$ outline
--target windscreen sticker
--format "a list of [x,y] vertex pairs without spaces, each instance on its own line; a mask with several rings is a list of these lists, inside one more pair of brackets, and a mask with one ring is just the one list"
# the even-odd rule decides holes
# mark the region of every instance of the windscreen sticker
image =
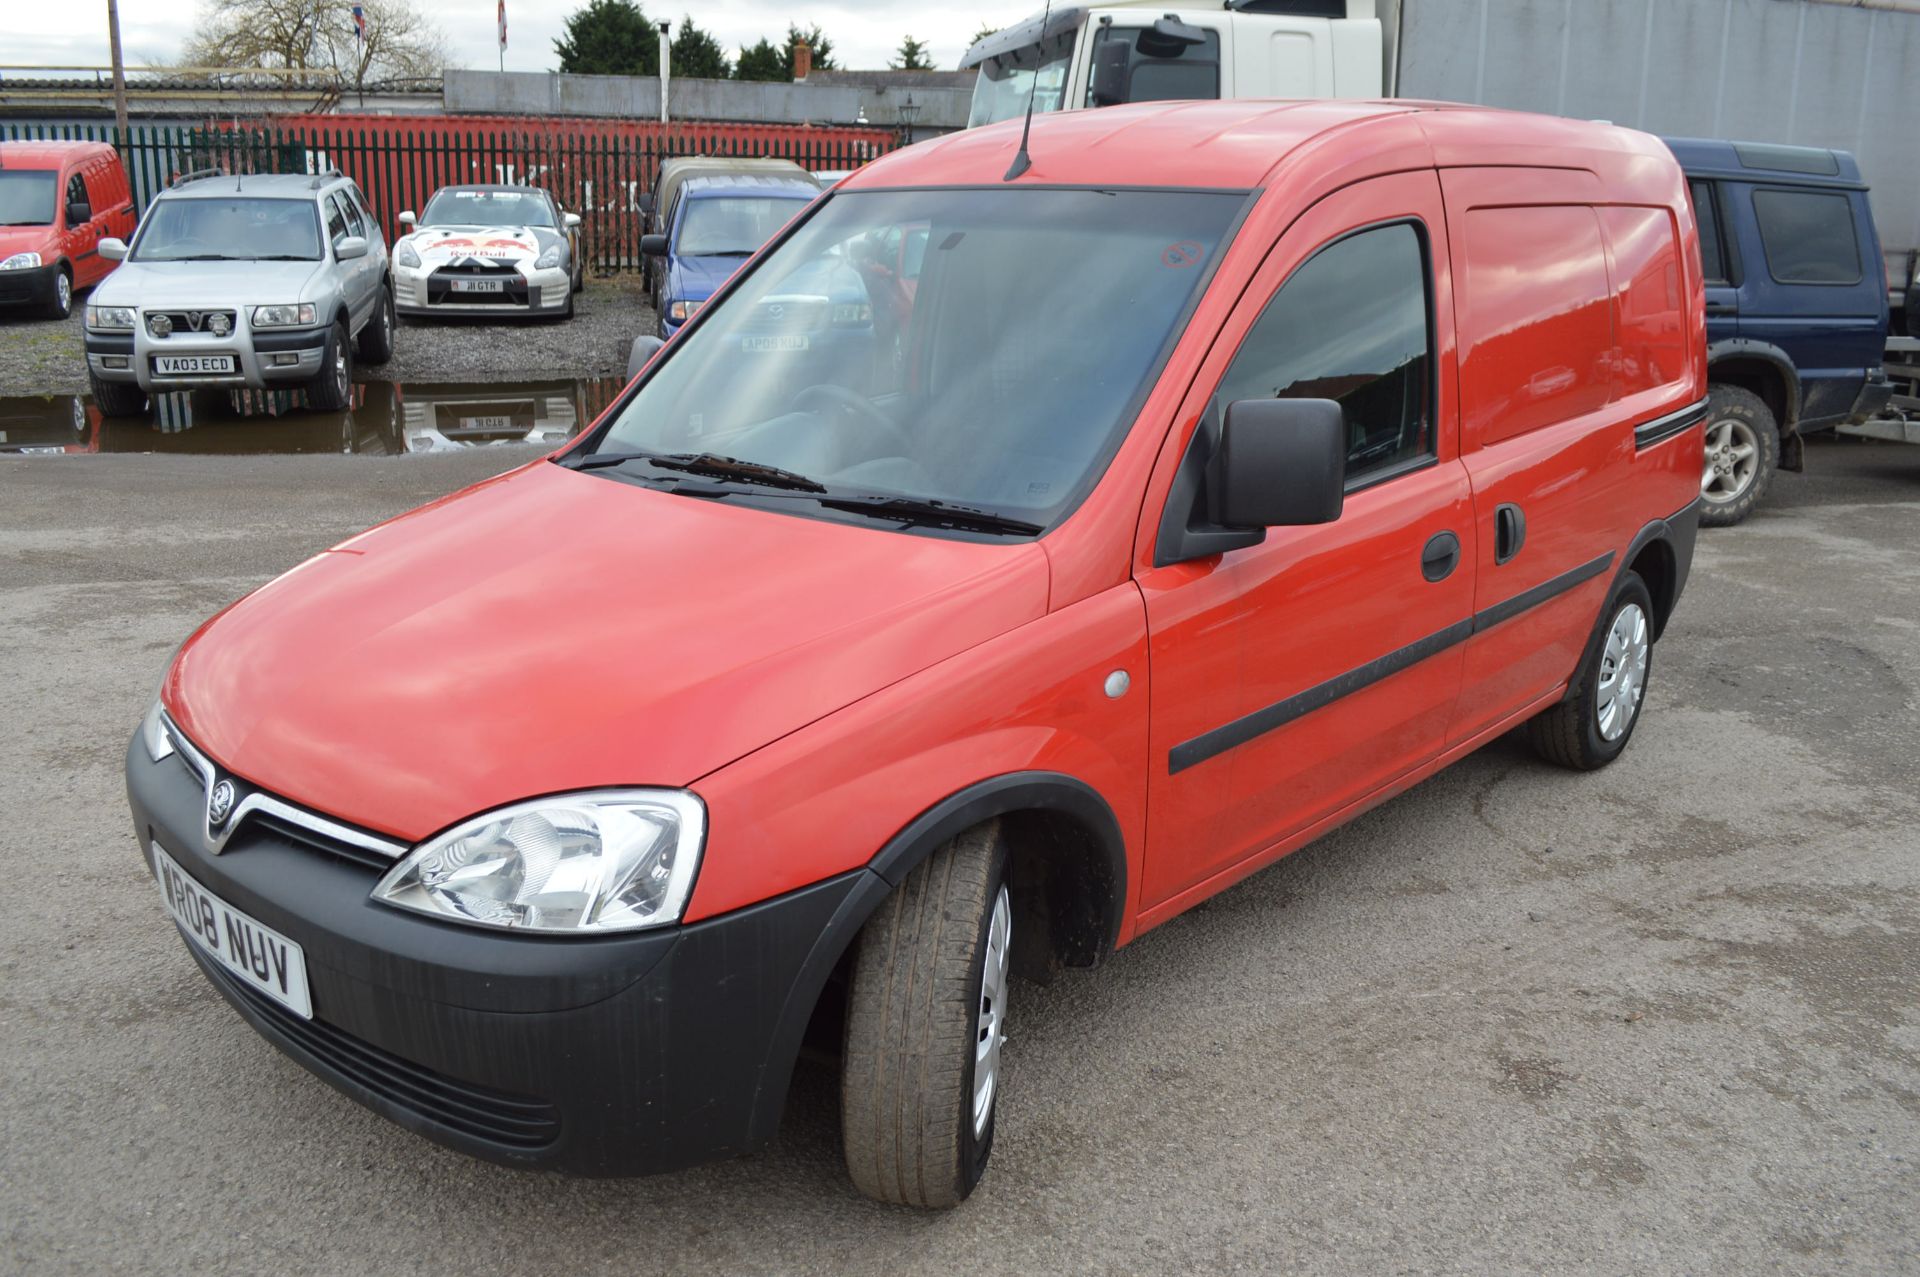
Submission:
[[1168,246],[1161,255],[1162,264],[1167,267],[1177,269],[1194,266],[1204,259],[1206,252],[1204,245],[1194,241],[1181,241]]

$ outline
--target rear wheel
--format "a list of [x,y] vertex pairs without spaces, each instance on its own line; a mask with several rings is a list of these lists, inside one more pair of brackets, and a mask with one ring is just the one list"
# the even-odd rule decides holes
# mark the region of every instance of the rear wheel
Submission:
[[383,365],[391,359],[394,352],[395,315],[393,297],[390,288],[382,286],[380,300],[375,313],[359,335],[356,351],[359,360],[371,366]]
[[1608,603],[1600,641],[1581,669],[1571,696],[1527,723],[1530,743],[1544,758],[1576,770],[1593,770],[1608,764],[1624,750],[1636,725],[1650,671],[1653,640],[1653,607],[1650,593],[1639,575],[1630,571],[1622,577]]
[[90,372],[89,377],[90,389],[94,402],[104,417],[111,418],[139,415],[145,411],[147,400],[145,392],[136,384],[104,381]]
[[352,386],[352,348],[345,323],[337,320],[328,333],[322,356],[321,373],[309,384],[307,392],[308,404],[314,410],[336,412],[345,410],[350,406]]
[[1711,386],[1703,465],[1701,523],[1707,526],[1730,526],[1745,520],[1765,494],[1777,467],[1780,442],[1777,422],[1765,402],[1756,394],[1739,386],[1716,384]]
[[979,1183],[991,1152],[1002,1077],[1013,909],[1006,882],[1006,855],[996,820],[976,827],[947,843],[907,877],[866,926],[859,938],[849,989],[842,1082],[842,1122],[846,1165],[859,1190],[884,1202],[925,1207],[953,1207]]

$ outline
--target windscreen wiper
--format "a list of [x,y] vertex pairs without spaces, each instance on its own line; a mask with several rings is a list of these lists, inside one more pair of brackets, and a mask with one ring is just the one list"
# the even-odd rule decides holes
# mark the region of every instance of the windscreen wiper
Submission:
[[820,506],[867,516],[901,521],[912,524],[994,534],[1026,536],[1037,535],[1045,530],[1043,525],[1001,514],[997,512],[930,499],[877,495],[873,496],[822,497],[817,500]]
[[768,465],[710,453],[661,455],[648,458],[649,463],[657,468],[676,470],[703,477],[723,479],[800,492],[823,493],[827,491],[824,485],[806,475]]
[[633,462],[644,462],[656,468],[681,471],[688,474],[804,493],[822,493],[827,490],[824,485],[804,475],[776,467],[710,453],[690,454],[660,454],[641,451],[590,454],[561,459],[559,463],[577,470],[588,470],[621,466]]

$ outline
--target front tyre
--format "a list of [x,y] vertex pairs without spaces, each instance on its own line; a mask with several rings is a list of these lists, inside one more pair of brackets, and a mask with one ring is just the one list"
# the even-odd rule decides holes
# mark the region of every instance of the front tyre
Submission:
[[1758,395],[1737,385],[1713,384],[1710,391],[1703,466],[1701,524],[1710,527],[1731,526],[1744,520],[1762,499],[1776,471],[1780,447],[1778,425],[1772,412]]
[[70,317],[72,310],[74,286],[69,268],[63,263],[55,267],[52,282],[52,287],[45,303],[45,315],[56,320],[64,320]]
[[1582,666],[1571,696],[1528,722],[1528,737],[1535,750],[1548,760],[1576,770],[1594,770],[1609,763],[1624,750],[1637,723],[1650,670],[1653,641],[1653,607],[1650,593],[1638,573],[1626,572],[1608,602],[1599,643]]
[[89,371],[90,389],[94,402],[104,418],[122,418],[138,415],[146,411],[147,397],[137,384],[105,381]]
[[317,411],[338,412],[347,410],[351,402],[352,380],[352,347],[345,322],[337,320],[329,330],[323,350],[320,373],[308,386],[307,397],[309,407]]
[[873,1198],[901,1205],[947,1208],[959,1205],[979,1182],[991,1152],[1002,1077],[1013,909],[1006,883],[1006,856],[997,821],[989,821],[947,843],[908,876],[862,930],[850,979],[842,1072],[842,1123],[846,1164],[856,1187]]

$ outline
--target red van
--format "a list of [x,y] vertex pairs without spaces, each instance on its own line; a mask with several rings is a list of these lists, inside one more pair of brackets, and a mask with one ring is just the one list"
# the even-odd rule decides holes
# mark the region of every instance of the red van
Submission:
[[105,143],[76,141],[0,142],[0,307],[24,304],[47,316],[64,319],[71,313],[73,293],[101,281],[117,264],[98,255],[97,245],[103,237],[131,238],[136,219],[129,182],[116,149]]
[[[992,1148],[1013,977],[1083,966],[1517,726],[1556,764],[1595,769],[1618,756],[1638,725],[1652,653],[1685,585],[1697,526],[1706,376],[1700,250],[1680,167],[1654,137],[1594,123],[1404,102],[1223,102],[1129,106],[1036,118],[1023,166],[1019,124],[960,133],[882,158],[831,191],[745,266],[574,446],[366,532],[312,558],[205,623],[180,650],[126,759],[133,820],[165,904],[209,980],[265,1037],[351,1097],[442,1144],[512,1164],[598,1175],[655,1171],[747,1150],[774,1136],[803,1039],[839,1051],[847,1166],[860,1189],[892,1202],[951,1206],[973,1188]],[[813,339],[842,319],[835,294],[902,230],[926,235],[899,341],[863,351]]]

